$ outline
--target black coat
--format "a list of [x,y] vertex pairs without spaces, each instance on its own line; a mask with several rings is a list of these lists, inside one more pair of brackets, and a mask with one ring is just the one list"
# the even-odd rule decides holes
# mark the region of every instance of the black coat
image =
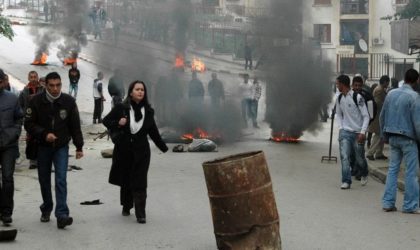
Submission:
[[[114,145],[112,164],[109,179],[109,183],[120,186],[128,187],[133,190],[146,190],[147,186],[147,177],[150,161],[150,148],[147,136],[148,134],[155,144],[162,152],[166,152],[168,148],[160,135],[154,119],[154,112],[152,108],[145,108],[145,113],[143,126],[136,134],[132,135],[130,129],[130,106],[124,102],[116,105],[111,111],[103,120],[103,124],[110,130],[114,132],[118,130],[122,131],[119,142]],[[126,125],[121,128],[118,123],[122,117],[126,117],[128,121]]]

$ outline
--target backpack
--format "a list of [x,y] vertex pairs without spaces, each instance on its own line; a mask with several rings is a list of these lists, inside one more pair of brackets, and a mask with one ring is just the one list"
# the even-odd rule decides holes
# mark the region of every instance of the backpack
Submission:
[[[357,95],[360,94],[364,99],[368,112],[370,120],[369,119],[369,123],[370,125],[375,118],[377,114],[377,105],[372,95],[368,92],[362,89],[363,90],[359,93],[353,92],[353,100],[357,107],[358,107]],[[338,98],[338,103],[340,103],[342,96],[342,94],[340,94]]]

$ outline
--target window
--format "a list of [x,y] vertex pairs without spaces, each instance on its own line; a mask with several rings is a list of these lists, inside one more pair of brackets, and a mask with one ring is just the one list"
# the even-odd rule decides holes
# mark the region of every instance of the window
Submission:
[[314,5],[331,5],[331,0],[314,0]]
[[340,9],[341,9],[341,13],[342,15],[349,14],[368,14],[369,12],[369,0],[341,0]]
[[314,38],[321,43],[331,43],[331,24],[314,24]]
[[369,33],[369,20],[342,20],[340,23],[340,45],[353,45],[355,49],[355,53],[358,54],[368,53],[368,49]]

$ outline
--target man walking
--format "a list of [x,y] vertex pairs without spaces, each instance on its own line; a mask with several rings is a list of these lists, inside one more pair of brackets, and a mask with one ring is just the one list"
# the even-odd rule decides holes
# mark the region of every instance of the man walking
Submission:
[[395,206],[397,190],[397,181],[401,163],[403,158],[406,164],[405,173],[405,183],[404,200],[402,210],[405,213],[411,213],[420,214],[419,205],[419,192],[418,175],[419,167],[418,148],[415,140],[419,138],[420,131],[416,130],[415,124],[418,124],[420,120],[420,112],[414,108],[418,105],[419,99],[418,93],[414,91],[418,83],[419,73],[413,69],[409,69],[405,74],[404,84],[399,88],[390,91],[385,99],[380,117],[380,123],[382,135],[384,140],[389,142],[390,148],[390,155],[389,168],[386,180],[385,189],[382,201],[383,210],[386,212],[397,211]]
[[198,79],[197,74],[194,70],[192,73],[192,79],[189,83],[188,88],[188,96],[192,105],[201,105],[203,104],[204,96],[204,90],[203,83]]
[[46,91],[39,95],[36,95],[30,102],[25,114],[25,128],[28,132],[36,137],[39,143],[38,152],[38,175],[43,202],[40,208],[42,214],[40,218],[41,222],[48,222],[53,208],[53,202],[51,190],[51,169],[53,163],[55,168],[55,182],[56,202],[55,215],[57,219],[57,227],[61,229],[72,224],[73,220],[69,215],[69,210],[67,204],[67,180],[66,182],[68,164],[69,150],[68,144],[71,138],[76,148],[76,159],[83,158],[83,153],[82,148],[84,143],[80,125],[80,121],[79,112],[75,100],[69,95],[61,92],[62,84],[60,74],[53,72],[46,75]]
[[252,89],[252,93],[251,108],[250,108],[253,125],[254,128],[259,128],[258,124],[257,123],[258,107],[258,103],[261,96],[262,91],[262,87],[257,77],[255,77],[253,82]]
[[[75,99],[77,98],[78,88],[78,84],[80,77],[80,72],[78,68],[77,70],[77,64],[75,61],[71,66],[71,67],[68,73],[70,85],[69,83],[69,95],[73,96]],[[72,94],[73,92],[73,95]]]
[[252,57],[252,50],[250,46],[249,46],[247,42],[246,41],[244,48],[245,65],[245,70],[247,70],[249,68],[251,71],[253,66]]
[[103,78],[103,74],[102,72],[98,72],[97,76],[98,78],[94,80],[93,87],[94,106],[93,119],[93,124],[100,123],[102,123],[103,101],[104,103],[105,99],[103,95],[103,84],[102,82]]
[[[37,94],[41,93],[44,89],[39,83],[38,73],[35,71],[30,71],[28,74],[28,79],[29,83],[24,87],[19,96],[19,103],[23,112],[27,109],[30,100]],[[26,157],[29,161],[29,169],[37,169],[37,143],[35,139],[30,133],[27,133],[26,144],[26,150],[25,148]]]
[[213,78],[212,79],[208,84],[208,92],[211,99],[211,104],[213,108],[219,108],[220,106],[221,101],[225,99],[225,96],[223,84],[217,77],[217,73],[213,72],[211,76]]
[[357,100],[357,105],[353,99],[354,92],[350,88],[350,78],[346,75],[340,75],[336,80],[336,85],[340,93],[337,99],[336,108],[336,115],[339,128],[339,145],[342,170],[342,181],[341,189],[349,189],[352,183],[351,174],[350,158],[352,153],[355,155],[356,163],[359,168],[361,177],[361,183],[363,186],[367,184],[368,180],[367,178],[368,172],[367,162],[365,156],[364,146],[365,140],[365,135],[369,122],[369,114],[363,98],[360,94],[356,94]]
[[[379,122],[379,115],[377,115],[368,128],[368,131],[373,134],[372,142],[366,156],[370,160],[384,160],[389,159],[383,154],[384,143],[381,139],[380,127]],[[376,87],[373,92],[373,96],[377,106],[377,113],[380,114],[386,95],[386,91],[388,87],[390,82],[390,78],[386,75],[385,75],[380,78],[379,86]]]
[[250,118],[251,110],[251,102],[253,97],[252,92],[252,85],[248,83],[249,79],[249,76],[250,75],[246,74],[243,76],[244,80],[239,86],[239,95],[241,99],[241,111],[244,124],[245,127],[247,127],[248,119]]
[[23,116],[22,111],[19,105],[17,95],[5,90],[4,78],[5,76],[4,72],[0,68],[0,149],[0,163],[1,167],[0,194],[0,212],[1,216],[0,218],[5,225],[12,223],[14,187],[14,179],[13,177],[15,168],[15,164],[18,152],[18,140],[21,133],[22,121]]

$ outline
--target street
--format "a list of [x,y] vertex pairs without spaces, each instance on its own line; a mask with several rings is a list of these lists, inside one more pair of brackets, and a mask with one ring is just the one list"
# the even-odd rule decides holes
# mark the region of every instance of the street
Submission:
[[[68,204],[75,223],[64,230],[57,230],[55,218],[48,223],[39,223],[41,198],[36,171],[28,169],[27,160],[18,165],[15,174],[15,208],[13,216],[13,225],[19,232],[15,242],[0,243],[1,249],[178,249],[198,250],[217,249],[205,181],[201,164],[206,161],[236,153],[263,150],[270,170],[279,215],[283,249],[419,249],[420,217],[401,213],[402,193],[398,193],[397,213],[382,213],[381,201],[384,185],[370,178],[367,186],[362,186],[355,180],[350,190],[340,190],[341,163],[324,164],[320,162],[322,156],[328,154],[330,123],[323,123],[320,131],[315,135],[305,133],[299,143],[276,143],[269,141],[270,129],[267,124],[262,124],[261,129],[246,129],[239,141],[229,144],[220,145],[217,153],[174,153],[170,151],[163,155],[151,142],[152,156],[150,168],[147,207],[147,225],[136,224],[135,216],[122,217],[119,202],[119,188],[107,183],[111,160],[102,158],[99,151],[114,146],[106,138],[95,141],[87,132],[102,132],[106,129],[100,125],[90,125],[93,106],[91,86],[98,70],[104,70],[107,83],[113,68],[104,68],[86,61],[78,60],[82,76],[77,101],[83,117],[83,127],[85,136],[84,157],[77,161],[70,157],[70,162],[84,169],[68,172]],[[16,37],[13,43],[0,37],[0,67],[25,84],[29,70],[36,70],[42,75],[51,71],[58,71],[63,79],[63,91],[67,92],[68,81],[67,76],[68,67],[62,66],[52,51],[48,66],[42,67],[30,66],[34,56],[34,48],[25,26],[15,26]],[[222,79],[230,84],[227,88],[232,88],[240,80],[236,74],[225,74]],[[338,157],[337,126],[334,133],[332,154]],[[79,203],[99,199],[105,204],[86,206]],[[110,96],[106,93],[105,115],[110,109]],[[200,75],[206,84],[210,78],[210,72]],[[88,47],[83,53],[89,56],[94,48]],[[74,156],[74,146],[70,151]],[[160,67],[166,67],[159,62]]]

